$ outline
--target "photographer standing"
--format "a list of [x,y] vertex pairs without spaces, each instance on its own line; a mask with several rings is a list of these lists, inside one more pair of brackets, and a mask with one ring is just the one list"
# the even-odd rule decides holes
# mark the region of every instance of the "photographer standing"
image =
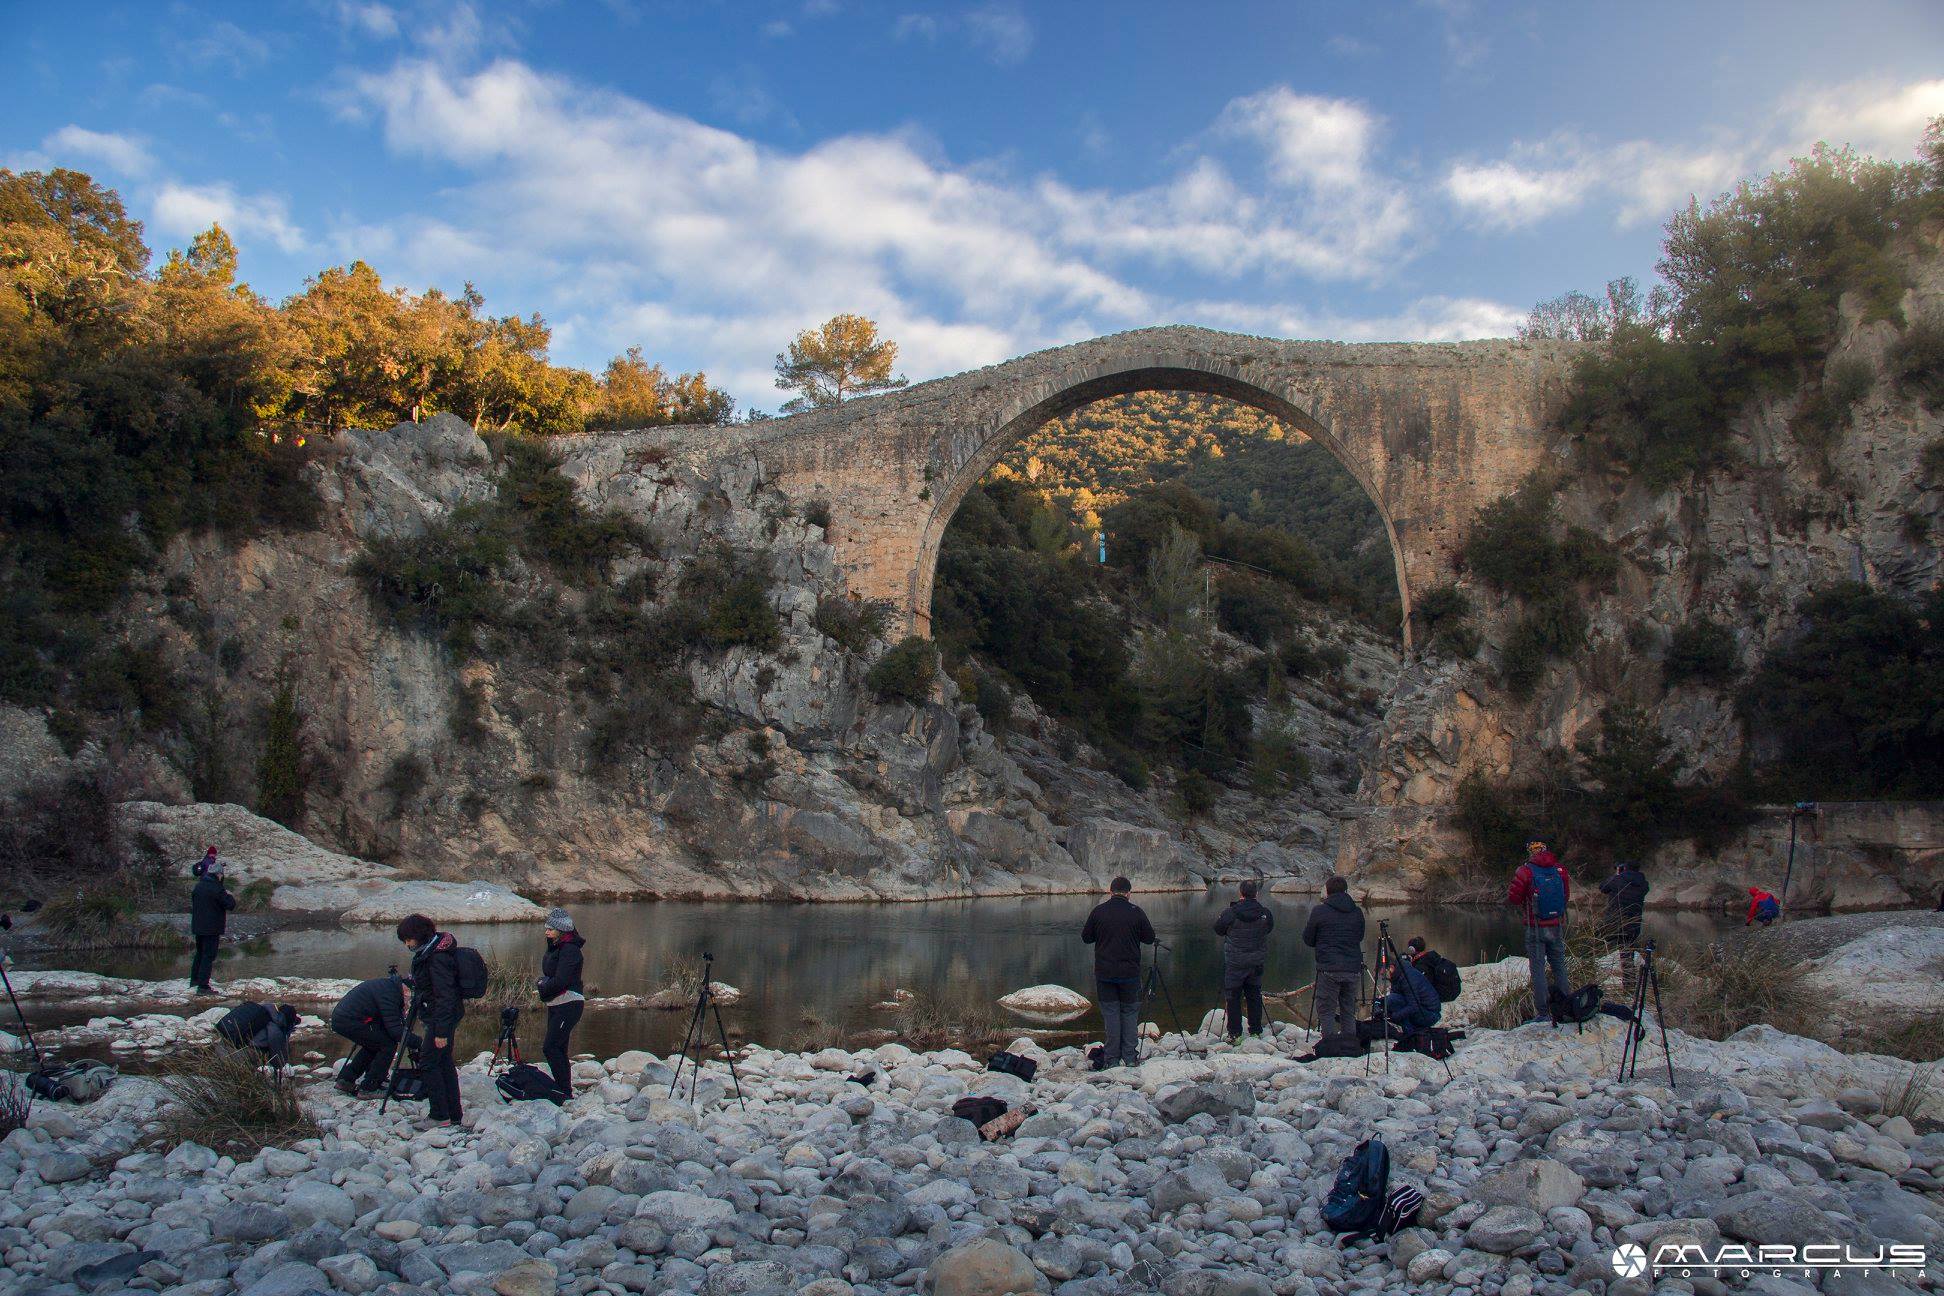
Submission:
[[1213,930],[1224,938],[1224,982],[1227,1037],[1232,1044],[1240,1039],[1243,1026],[1243,1001],[1246,996],[1248,1031],[1259,1038],[1264,1028],[1262,985],[1269,936],[1274,924],[1273,912],[1258,901],[1259,881],[1252,879],[1240,882],[1239,897],[1216,920]]
[[1601,883],[1599,889],[1607,898],[1605,923],[1607,939],[1620,954],[1623,987],[1630,995],[1634,970],[1634,951],[1640,947],[1645,896],[1649,893],[1650,885],[1637,865],[1627,862],[1617,863],[1613,875]]
[[1358,994],[1363,978],[1363,944],[1366,917],[1347,893],[1348,882],[1340,876],[1331,876],[1325,884],[1325,901],[1312,907],[1303,935],[1303,942],[1314,950],[1316,967],[1313,993],[1318,1029],[1323,1036],[1348,1035],[1355,1029]]
[[545,918],[547,950],[542,961],[542,974],[537,983],[537,992],[548,1012],[542,1052],[551,1071],[559,1100],[564,1101],[571,1096],[571,1070],[568,1047],[571,1034],[584,1012],[582,936],[577,932],[574,921],[564,908],[554,907]]
[[430,918],[415,913],[398,923],[396,936],[412,953],[412,980],[415,1008],[423,1026],[427,1044],[422,1061],[431,1123],[458,1126],[463,1122],[460,1089],[453,1049],[456,1032],[463,1013],[463,1000],[460,992],[456,938],[438,931]]
[[1552,993],[1564,997],[1571,995],[1565,949],[1565,922],[1570,899],[1570,883],[1565,868],[1537,836],[1527,843],[1528,860],[1517,868],[1507,894],[1507,903],[1521,907],[1535,1016],[1525,1024],[1552,1021]]
[[210,983],[222,935],[226,932],[227,916],[237,905],[236,897],[226,889],[223,879],[223,866],[212,847],[197,867],[198,877],[191,894],[191,932],[195,947],[189,981],[193,991],[206,994],[215,993]]
[[358,984],[335,1005],[330,1020],[332,1031],[355,1046],[337,1075],[334,1086],[348,1096],[377,1097],[382,1094],[395,1051],[406,1039],[405,978],[393,970],[384,977],[369,979]]
[[1082,942],[1094,945],[1098,996],[1104,1023],[1103,1066],[1139,1066],[1139,1034],[1141,945],[1157,943],[1157,936],[1145,912],[1131,901],[1131,881],[1122,875],[1111,880],[1109,899],[1094,908],[1083,927]]

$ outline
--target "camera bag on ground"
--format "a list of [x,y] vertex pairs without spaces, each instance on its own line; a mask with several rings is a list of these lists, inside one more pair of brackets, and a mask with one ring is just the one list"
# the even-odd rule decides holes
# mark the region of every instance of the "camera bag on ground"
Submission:
[[1457,965],[1440,954],[1431,952],[1418,962],[1442,1003],[1450,1003],[1459,998],[1462,992],[1462,977]]
[[1029,1083],[1033,1080],[1037,1070],[1037,1062],[1024,1056],[1007,1051],[1002,1051],[990,1056],[987,1065],[988,1071],[1013,1075]]
[[419,1101],[427,1099],[427,1087],[422,1071],[422,1061],[419,1049],[413,1047],[409,1051],[410,1065],[399,1065],[394,1071],[389,1082],[389,1096],[402,1101]]
[[1383,1210],[1388,1189],[1390,1160],[1388,1150],[1381,1139],[1372,1138],[1360,1144],[1343,1162],[1321,1211],[1323,1223],[1334,1232],[1345,1234],[1365,1234],[1375,1226]]
[[1561,995],[1556,989],[1551,992],[1550,1014],[1555,1025],[1564,1024],[1583,1024],[1599,1013],[1604,998],[1601,986],[1596,982],[1583,986],[1569,995]]
[[1414,1225],[1421,1211],[1424,1199],[1422,1193],[1412,1185],[1402,1184],[1389,1190],[1372,1226],[1358,1233],[1345,1235],[1340,1241],[1346,1245],[1366,1238],[1381,1241],[1404,1229]]
[[1363,1057],[1367,1051],[1367,1044],[1355,1033],[1322,1034],[1314,1049],[1315,1055],[1320,1058]]
[[60,1065],[46,1066],[26,1076],[26,1085],[31,1092],[43,1098],[80,1103],[93,1101],[118,1078],[118,1072],[104,1064],[88,1060]]
[[1465,1033],[1435,1026],[1408,1035],[1400,1046],[1403,1050],[1416,1052],[1435,1060],[1444,1061],[1455,1053],[1454,1041],[1464,1038]]
[[969,1096],[955,1101],[952,1108],[953,1115],[969,1121],[975,1126],[981,1127],[1007,1113],[1008,1105],[1002,1100],[986,1096]]
[[228,1011],[215,1025],[215,1031],[222,1039],[237,1048],[248,1047],[258,1032],[268,1025],[272,1017],[270,1009],[263,1005],[252,1001],[240,1004]]
[[475,949],[459,945],[453,951],[455,959],[458,991],[462,999],[476,999],[484,996],[488,987],[489,973],[483,956]]
[[495,1078],[496,1087],[505,1101],[558,1100],[559,1095],[551,1075],[537,1066],[525,1062],[517,1063]]

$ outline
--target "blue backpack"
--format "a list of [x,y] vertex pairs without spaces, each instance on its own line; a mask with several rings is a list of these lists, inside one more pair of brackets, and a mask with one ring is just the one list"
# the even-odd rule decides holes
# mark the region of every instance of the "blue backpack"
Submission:
[[1384,1208],[1388,1186],[1390,1162],[1388,1150],[1381,1139],[1372,1138],[1360,1144],[1344,1161],[1320,1213],[1326,1226],[1336,1233],[1361,1233],[1373,1228]]
[[1530,902],[1530,914],[1533,921],[1551,921],[1564,917],[1567,907],[1564,875],[1557,865],[1528,865],[1533,884]]
[[1755,916],[1759,920],[1767,921],[1775,919],[1779,914],[1779,902],[1771,896],[1763,899],[1758,903]]

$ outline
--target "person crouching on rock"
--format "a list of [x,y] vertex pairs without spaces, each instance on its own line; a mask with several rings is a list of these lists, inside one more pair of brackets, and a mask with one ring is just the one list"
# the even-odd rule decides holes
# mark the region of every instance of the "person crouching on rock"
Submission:
[[335,1084],[341,1093],[368,1098],[381,1096],[396,1049],[407,1040],[405,997],[406,979],[394,970],[385,976],[363,981],[346,994],[332,1010],[331,1029],[355,1046],[336,1077]]
[[1780,916],[1780,904],[1776,897],[1762,888],[1752,886],[1747,888],[1750,899],[1744,926],[1749,926],[1759,922],[1762,926],[1767,927]]
[[227,916],[237,905],[236,897],[226,889],[223,879],[223,866],[212,849],[198,865],[198,877],[191,894],[191,932],[195,947],[189,979],[192,990],[202,994],[215,993],[210,982],[222,937],[226,930]]
[[1157,936],[1146,913],[1131,901],[1131,881],[1121,875],[1111,880],[1109,899],[1094,908],[1083,926],[1082,941],[1095,947],[1097,993],[1104,1023],[1103,1067],[1139,1065],[1140,978],[1142,967],[1141,945],[1157,943]]
[[460,1090],[453,1050],[457,1028],[463,1015],[463,1000],[460,993],[456,938],[438,931],[432,921],[422,914],[413,914],[398,923],[397,938],[413,953],[411,978],[416,1009],[428,1042],[422,1056],[422,1074],[425,1078],[431,1124],[457,1126],[463,1123]]
[[1367,1043],[1385,1036],[1387,1023],[1389,1038],[1405,1039],[1436,1024],[1442,1016],[1442,1001],[1424,972],[1408,958],[1390,966],[1390,991],[1382,1001],[1383,1019],[1360,1022],[1356,1026],[1359,1038]]
[[1264,1028],[1262,981],[1270,932],[1274,924],[1273,912],[1258,901],[1259,882],[1253,879],[1240,882],[1239,897],[1216,920],[1213,930],[1224,938],[1224,983],[1227,1037],[1232,1044],[1240,1039],[1243,1026],[1243,1001],[1246,995],[1248,1028],[1250,1035],[1260,1037]]
[[253,1051],[261,1062],[279,1070],[287,1064],[290,1037],[298,1025],[299,1015],[289,1004],[279,1004],[273,1009],[253,1001],[245,1001],[228,1011],[214,1024],[217,1034],[236,1049]]
[[545,936],[547,947],[536,989],[548,1012],[542,1052],[551,1072],[559,1100],[564,1101],[571,1096],[570,1036],[585,1010],[582,975],[584,938],[577,931],[572,917],[564,908],[554,907],[546,916]]

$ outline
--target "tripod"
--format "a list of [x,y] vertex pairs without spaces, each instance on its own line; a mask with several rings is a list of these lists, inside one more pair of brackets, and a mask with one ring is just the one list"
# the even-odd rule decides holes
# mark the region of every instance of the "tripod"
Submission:
[[500,1064],[504,1061],[517,1065],[522,1062],[516,1028],[520,1009],[509,1006],[501,1010],[501,1029],[495,1041],[492,1060],[488,1069],[496,1074]]
[[1157,988],[1167,1005],[1178,1034],[1185,1034],[1176,1007],[1169,990],[1161,964],[1161,952],[1171,952],[1170,947],[1157,941],[1155,947],[1155,953],[1143,983],[1140,994],[1141,1002],[1146,1003],[1152,1000]]
[[703,1051],[705,1047],[705,1016],[712,1013],[723,1056],[728,1066],[739,1102],[746,1111],[746,1100],[741,1089],[734,1056],[714,993],[712,972],[713,954],[705,951],[701,983],[685,1035],[670,1088],[671,1097],[677,1095],[683,1065],[688,1062],[691,1048],[695,1050],[689,1099],[692,1104],[696,1101],[701,1073]]
[[398,1080],[404,1069],[405,1057],[413,1037],[412,1027],[419,1014],[420,1005],[415,994],[405,1020],[403,1034],[394,1053],[391,1070],[386,1082],[384,1095],[380,1102],[379,1115],[384,1114],[397,1087]]
[[1644,1011],[1650,990],[1668,1075],[1670,1089],[1675,1087],[1674,1070],[1662,1011],[1660,988],[1654,962],[1655,945],[1648,939],[1639,950],[1627,956],[1639,958],[1641,965],[1637,972],[1631,1004],[1631,1016],[1623,1042],[1617,1080],[1624,1081],[1633,1079],[1637,1072],[1640,1049],[1645,1033]]
[[[1390,1025],[1387,998],[1384,988],[1384,974],[1397,955],[1388,933],[1388,921],[1380,919],[1378,940],[1372,972],[1373,1021],[1379,1028],[1378,1038],[1388,1044],[1390,1040]],[[1384,1050],[1384,1070],[1387,1077],[1390,1072],[1390,1047]],[[1370,1054],[1365,1052],[1365,1074],[1369,1074],[1371,1069]]]

